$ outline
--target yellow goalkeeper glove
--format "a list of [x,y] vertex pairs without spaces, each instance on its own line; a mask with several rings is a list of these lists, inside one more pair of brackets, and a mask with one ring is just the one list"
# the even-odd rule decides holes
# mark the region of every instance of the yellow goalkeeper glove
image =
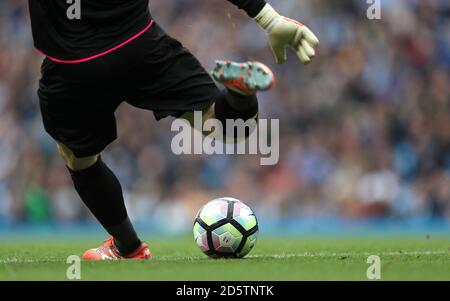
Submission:
[[254,19],[268,34],[269,43],[273,51],[278,64],[283,64],[287,59],[287,53],[286,49],[290,47],[294,49],[298,57],[303,64],[309,64],[316,54],[315,48],[320,44],[318,38],[304,25],[294,20],[281,16],[274,10],[270,4],[266,4],[264,8],[261,11]]

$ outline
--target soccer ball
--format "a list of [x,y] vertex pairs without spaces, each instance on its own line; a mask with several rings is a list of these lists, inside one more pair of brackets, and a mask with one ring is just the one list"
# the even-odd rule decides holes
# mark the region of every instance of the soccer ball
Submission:
[[196,217],[193,230],[195,240],[200,249],[208,256],[214,258],[241,258],[247,255],[252,249],[256,242],[258,234],[258,225],[256,217],[251,209],[242,202],[236,199],[227,197],[212,200],[202,207]]

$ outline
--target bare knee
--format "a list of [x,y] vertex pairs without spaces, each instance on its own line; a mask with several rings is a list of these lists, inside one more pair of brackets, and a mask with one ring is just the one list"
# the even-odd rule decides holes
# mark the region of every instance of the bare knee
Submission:
[[60,143],[57,143],[58,152],[64,161],[67,166],[68,167],[72,170],[74,171],[78,171],[86,169],[90,167],[96,163],[99,157],[99,154],[87,157],[77,158],[71,150],[64,145]]

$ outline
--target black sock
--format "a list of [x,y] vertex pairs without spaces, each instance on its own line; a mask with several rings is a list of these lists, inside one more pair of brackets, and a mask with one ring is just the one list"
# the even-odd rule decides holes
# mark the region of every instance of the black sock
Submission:
[[[258,120],[258,103],[256,95],[243,95],[236,92],[230,90],[226,90],[221,93],[216,99],[215,106],[215,117],[223,123],[225,135],[229,136],[229,133],[226,133],[226,120],[229,119],[235,120],[237,119],[241,119],[245,121],[252,119]],[[251,130],[246,130],[245,135],[247,138],[250,134]],[[234,134],[234,139],[238,138],[236,131]]]
[[112,171],[105,165],[103,161],[99,158],[97,162],[89,168],[79,171],[73,171],[69,169],[75,188],[82,200],[105,229],[110,234],[114,237],[119,252],[125,255],[130,253],[137,249],[141,243],[128,217],[124,202],[121,185]]
[[247,118],[252,118],[258,111],[258,101],[256,95],[244,95],[229,89],[228,89],[223,92],[225,96],[227,102],[230,106],[232,108],[238,111],[253,111],[254,115]]
[[128,217],[122,223],[116,226],[109,226],[105,229],[114,237],[116,247],[121,255],[126,255],[131,254],[139,248],[142,242],[139,239]]

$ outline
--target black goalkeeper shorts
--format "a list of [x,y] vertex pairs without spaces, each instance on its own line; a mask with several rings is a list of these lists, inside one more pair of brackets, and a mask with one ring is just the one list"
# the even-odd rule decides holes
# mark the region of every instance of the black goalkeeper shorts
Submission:
[[158,120],[168,116],[178,117],[187,112],[205,109],[212,105],[219,90],[208,73],[199,62],[180,42],[166,34],[158,25],[154,24],[149,30],[132,42],[115,51],[91,61],[77,64],[65,64],[57,63],[47,58],[42,65],[42,77],[40,81],[38,94],[45,129],[54,139],[71,149],[78,158],[97,154],[117,138],[115,111],[122,102],[126,102],[136,107],[151,110]]

